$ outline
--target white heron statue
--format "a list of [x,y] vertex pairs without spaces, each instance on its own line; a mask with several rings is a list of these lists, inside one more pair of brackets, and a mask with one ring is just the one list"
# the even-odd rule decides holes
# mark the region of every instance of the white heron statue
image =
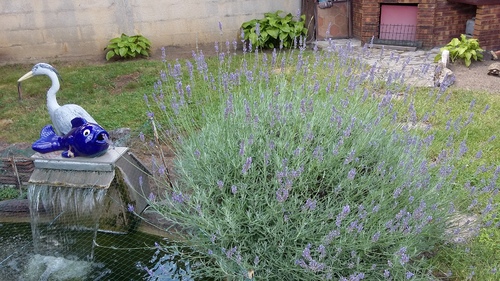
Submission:
[[68,104],[61,106],[57,103],[56,94],[60,87],[59,78],[58,80],[59,74],[55,68],[46,63],[38,63],[33,67],[31,71],[22,76],[18,81],[18,89],[21,82],[34,76],[41,75],[47,75],[51,80],[52,84],[47,93],[47,107],[55,132],[59,135],[66,135],[72,128],[71,120],[76,117],[85,118],[88,122],[98,124],[85,109],[78,105],[74,104]]

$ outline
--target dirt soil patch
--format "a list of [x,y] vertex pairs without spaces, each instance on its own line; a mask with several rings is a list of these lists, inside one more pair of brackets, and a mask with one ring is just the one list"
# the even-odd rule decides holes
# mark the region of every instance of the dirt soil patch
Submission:
[[140,72],[136,72],[125,75],[123,75],[119,76],[113,80],[113,87],[111,91],[111,94],[118,94],[128,90],[126,89],[131,89],[135,88],[135,84],[137,84],[140,76]]
[[456,62],[449,65],[450,70],[452,70],[455,75],[456,79],[455,83],[451,87],[451,89],[462,89],[474,91],[483,91],[487,92],[491,94],[500,94],[500,76],[488,75],[488,69],[491,64],[497,62],[485,56],[485,60],[481,61],[473,61],[468,69],[464,64],[460,62]]

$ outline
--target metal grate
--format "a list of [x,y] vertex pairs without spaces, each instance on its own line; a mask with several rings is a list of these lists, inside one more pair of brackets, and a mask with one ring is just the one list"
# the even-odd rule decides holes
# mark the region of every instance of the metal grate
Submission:
[[373,44],[396,45],[401,46],[422,47],[422,42],[416,40],[417,26],[413,25],[407,25],[385,24],[365,24],[366,30],[373,38]]

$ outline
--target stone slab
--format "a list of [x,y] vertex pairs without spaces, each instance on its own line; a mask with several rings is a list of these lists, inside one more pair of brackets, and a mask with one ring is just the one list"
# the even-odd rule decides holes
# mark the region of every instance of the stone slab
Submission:
[[389,45],[381,44],[372,44],[371,47],[373,48],[377,48],[381,49],[383,48],[387,50],[391,50],[408,51],[416,51],[417,49],[417,47],[407,46]]
[[62,157],[60,151],[44,154],[36,153],[31,157],[34,161],[35,169],[52,169],[63,170],[86,171],[102,171],[109,172],[114,170],[116,161],[128,151],[128,147],[115,147],[113,148],[109,148],[105,154],[99,157],[91,158],[84,157],[66,158]]

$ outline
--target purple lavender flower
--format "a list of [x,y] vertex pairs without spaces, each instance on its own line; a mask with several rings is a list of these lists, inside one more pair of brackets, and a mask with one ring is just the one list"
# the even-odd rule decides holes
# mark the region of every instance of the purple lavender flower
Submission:
[[216,53],[219,53],[219,43],[217,42],[214,43],[214,48]]
[[148,199],[149,201],[154,202],[156,197],[154,194],[154,193],[151,192],[148,197]]
[[381,232],[380,234],[380,231],[376,232],[372,237],[372,242],[377,242],[379,240]]
[[235,52],[237,49],[237,42],[235,39],[232,41],[233,49]]
[[172,195],[172,199],[173,201],[181,204],[185,202],[186,198],[186,196],[181,193],[183,192],[177,192],[179,193],[173,192]]
[[317,251],[319,254],[319,258],[322,259],[325,257],[326,257],[326,250],[325,246],[321,244],[321,245],[318,246]]
[[171,105],[171,106],[173,110],[175,115],[178,115],[180,111],[179,110],[179,102],[178,104],[175,98],[172,98]]
[[295,265],[298,265],[303,268],[307,268],[308,267],[304,260],[302,259],[298,259],[296,260],[295,261]]
[[316,207],[316,205],[317,201],[315,200],[311,200],[313,199],[308,198],[306,202],[302,207],[302,210],[305,211],[309,210],[311,211],[315,209]]
[[192,94],[191,86],[189,85],[187,85],[186,88],[187,97],[190,98],[191,98]]
[[140,131],[139,136],[140,139],[143,143],[145,141],[145,137],[142,131],[141,133]]
[[400,196],[403,190],[402,187],[398,187],[393,193],[393,198],[396,199]]
[[487,104],[482,112],[482,114],[485,114],[488,110],[490,107],[490,106],[491,105]]
[[411,279],[414,275],[414,273],[413,273],[409,271],[407,271],[405,277],[406,275],[406,279]]
[[357,169],[353,168],[348,172],[348,179],[350,180],[354,180],[356,174],[356,170]]
[[161,59],[164,64],[166,61],[166,52],[165,47],[161,47]]
[[252,157],[247,157],[246,161],[243,166],[242,170],[242,174],[246,174],[250,168],[252,163]]
[[311,250],[310,252],[311,244],[308,244],[304,250],[303,249],[302,255],[307,261],[311,261],[313,260],[311,256]]
[[409,257],[406,253],[407,249],[406,247],[402,247],[398,250],[397,254],[400,258],[400,261],[401,265],[404,265],[409,262]]
[[332,232],[331,230],[327,236],[326,236],[324,240],[324,244],[328,245],[327,246],[331,243],[333,239],[340,236],[340,232],[337,230],[332,230]]
[[231,187],[231,191],[234,196],[237,192],[237,186],[233,185]]
[[193,79],[193,68],[194,68],[192,64],[188,59],[186,62],[186,66],[187,66],[190,77],[190,79]]
[[468,149],[466,144],[465,141],[463,141],[460,143],[459,154],[460,158],[462,156],[466,153]]
[[248,123],[251,119],[251,112],[250,107],[247,100],[245,99],[244,99],[245,114],[246,118],[245,119]]
[[358,227],[358,220],[354,220],[356,221],[352,221],[347,228],[347,231],[350,233],[355,229],[359,228]]
[[217,185],[219,189],[222,189],[224,185],[224,182],[221,180],[217,180]]
[[288,189],[286,188],[279,188],[276,192],[276,198],[278,202],[283,203],[288,198],[289,194]]
[[341,213],[337,215],[336,220],[336,226],[339,227],[340,227],[342,220],[346,218],[350,211],[350,209],[349,205],[345,205]]
[[129,212],[133,213],[134,211],[134,206],[132,204],[128,204],[128,208],[127,208]]
[[232,258],[233,254],[235,254],[237,252],[237,248],[236,246],[232,248],[227,251],[226,252],[226,256],[228,259]]
[[316,158],[319,162],[323,161],[324,157],[323,148],[320,146],[318,146],[314,149],[313,154],[314,158]]
[[355,153],[355,149],[352,149],[350,153],[348,155],[344,161],[344,165],[348,164],[353,161]]
[[240,142],[240,146],[239,155],[242,156],[243,156],[245,151],[245,142],[243,141]]
[[323,271],[324,267],[325,269],[325,265],[324,263],[320,263],[314,260],[312,260],[309,264],[309,266],[308,266],[311,271],[316,272]]
[[260,260],[258,256],[255,256],[254,261],[254,266],[257,266],[258,265]]
[[140,176],[139,177],[138,179],[139,185],[142,189],[143,183],[143,176],[142,175]]

